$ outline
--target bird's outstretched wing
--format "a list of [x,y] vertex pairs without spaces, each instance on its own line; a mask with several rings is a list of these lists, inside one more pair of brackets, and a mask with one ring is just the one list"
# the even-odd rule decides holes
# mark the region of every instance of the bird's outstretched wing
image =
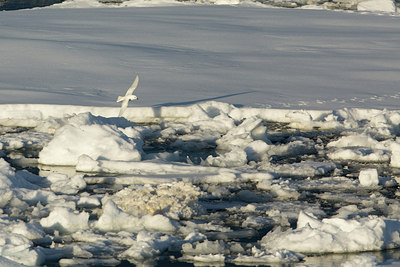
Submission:
[[127,91],[125,96],[127,96],[132,95],[135,89],[137,88],[139,80],[139,76],[137,75],[134,81],[131,86]]
[[121,117],[127,108],[128,106],[128,101],[124,101],[121,106],[121,108],[118,116]]

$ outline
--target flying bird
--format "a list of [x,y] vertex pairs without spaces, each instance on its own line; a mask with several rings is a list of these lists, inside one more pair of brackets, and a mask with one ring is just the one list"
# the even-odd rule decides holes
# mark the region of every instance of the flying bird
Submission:
[[138,75],[137,75],[133,83],[126,93],[125,96],[118,96],[116,103],[117,102],[121,102],[122,100],[121,108],[118,116],[121,117],[127,108],[130,100],[136,100],[139,98],[135,95],[133,95],[134,90],[136,89],[139,81],[139,79]]

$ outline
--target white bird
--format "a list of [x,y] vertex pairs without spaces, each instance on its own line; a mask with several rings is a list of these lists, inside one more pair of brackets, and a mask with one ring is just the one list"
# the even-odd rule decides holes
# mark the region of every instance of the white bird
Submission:
[[135,95],[133,95],[134,90],[136,89],[139,81],[139,77],[137,75],[133,83],[126,93],[125,96],[118,96],[116,103],[117,102],[121,102],[122,100],[121,108],[118,116],[121,117],[127,108],[130,100],[136,100],[139,98]]

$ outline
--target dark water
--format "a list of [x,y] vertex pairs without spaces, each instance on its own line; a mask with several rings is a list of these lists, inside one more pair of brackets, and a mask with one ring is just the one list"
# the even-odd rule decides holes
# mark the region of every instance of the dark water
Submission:
[[0,10],[12,10],[25,9],[37,7],[42,7],[52,5],[54,4],[63,2],[65,0],[0,0]]

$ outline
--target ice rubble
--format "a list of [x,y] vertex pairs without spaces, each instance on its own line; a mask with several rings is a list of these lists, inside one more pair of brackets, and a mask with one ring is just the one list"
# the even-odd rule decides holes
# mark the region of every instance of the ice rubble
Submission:
[[137,217],[149,214],[153,215],[161,212],[171,218],[176,220],[183,219],[191,219],[194,215],[204,213],[201,206],[198,205],[198,199],[202,194],[198,187],[180,182],[177,183],[167,184],[162,184],[157,186],[148,184],[143,186],[137,185],[125,188],[114,195],[111,198],[121,209],[127,213]]
[[[0,139],[7,159],[11,153],[7,150],[24,149],[40,150],[39,164],[71,165],[74,171],[87,173],[69,175],[50,171],[44,178],[25,171],[15,172],[6,160],[0,159],[1,208],[3,212],[0,223],[6,225],[0,234],[12,232],[11,237],[0,244],[2,256],[13,261],[29,265],[39,265],[44,262],[57,261],[62,265],[75,264],[101,264],[102,259],[96,257],[105,243],[115,244],[106,249],[108,254],[119,253],[117,259],[127,259],[134,262],[143,262],[172,250],[180,253],[178,260],[187,262],[253,264],[264,262],[297,262],[308,258],[301,253],[356,252],[400,247],[398,210],[400,205],[396,199],[385,197],[397,185],[396,178],[382,176],[380,168],[362,168],[352,173],[344,167],[347,161],[374,164],[378,162],[394,167],[399,166],[400,144],[395,136],[399,133],[400,113],[395,111],[350,109],[333,111],[275,110],[236,107],[219,102],[208,102],[186,107],[163,107],[158,118],[151,117],[147,108],[131,108],[127,110],[127,118],[134,121],[139,115],[141,123],[153,123],[156,119],[163,122],[150,125],[139,125],[122,118],[105,117],[115,111],[105,108],[85,108],[83,113],[73,115],[73,107],[59,107],[61,116],[47,106],[23,105],[13,126],[34,127],[20,136],[8,134]],[[246,245],[228,240],[252,235],[257,231],[274,228],[257,242]],[[237,232],[221,223],[222,218],[209,210],[224,210],[226,218],[244,229]],[[321,205],[306,203],[311,193],[317,201],[332,202],[337,212],[330,214]],[[187,151],[207,151],[195,165]],[[9,125],[12,120],[7,108],[0,111],[0,120]],[[48,137],[32,146],[29,142],[29,135],[34,139],[41,135]],[[175,150],[153,151],[161,144]],[[109,191],[102,191],[101,185],[110,185]],[[212,223],[201,223],[201,218],[208,220],[213,217]],[[35,109],[36,119],[32,119],[30,109]],[[71,243],[64,247],[58,245],[67,241]],[[30,257],[18,257],[22,252]],[[370,151],[359,156],[360,151]],[[12,142],[21,146],[9,146]]]

